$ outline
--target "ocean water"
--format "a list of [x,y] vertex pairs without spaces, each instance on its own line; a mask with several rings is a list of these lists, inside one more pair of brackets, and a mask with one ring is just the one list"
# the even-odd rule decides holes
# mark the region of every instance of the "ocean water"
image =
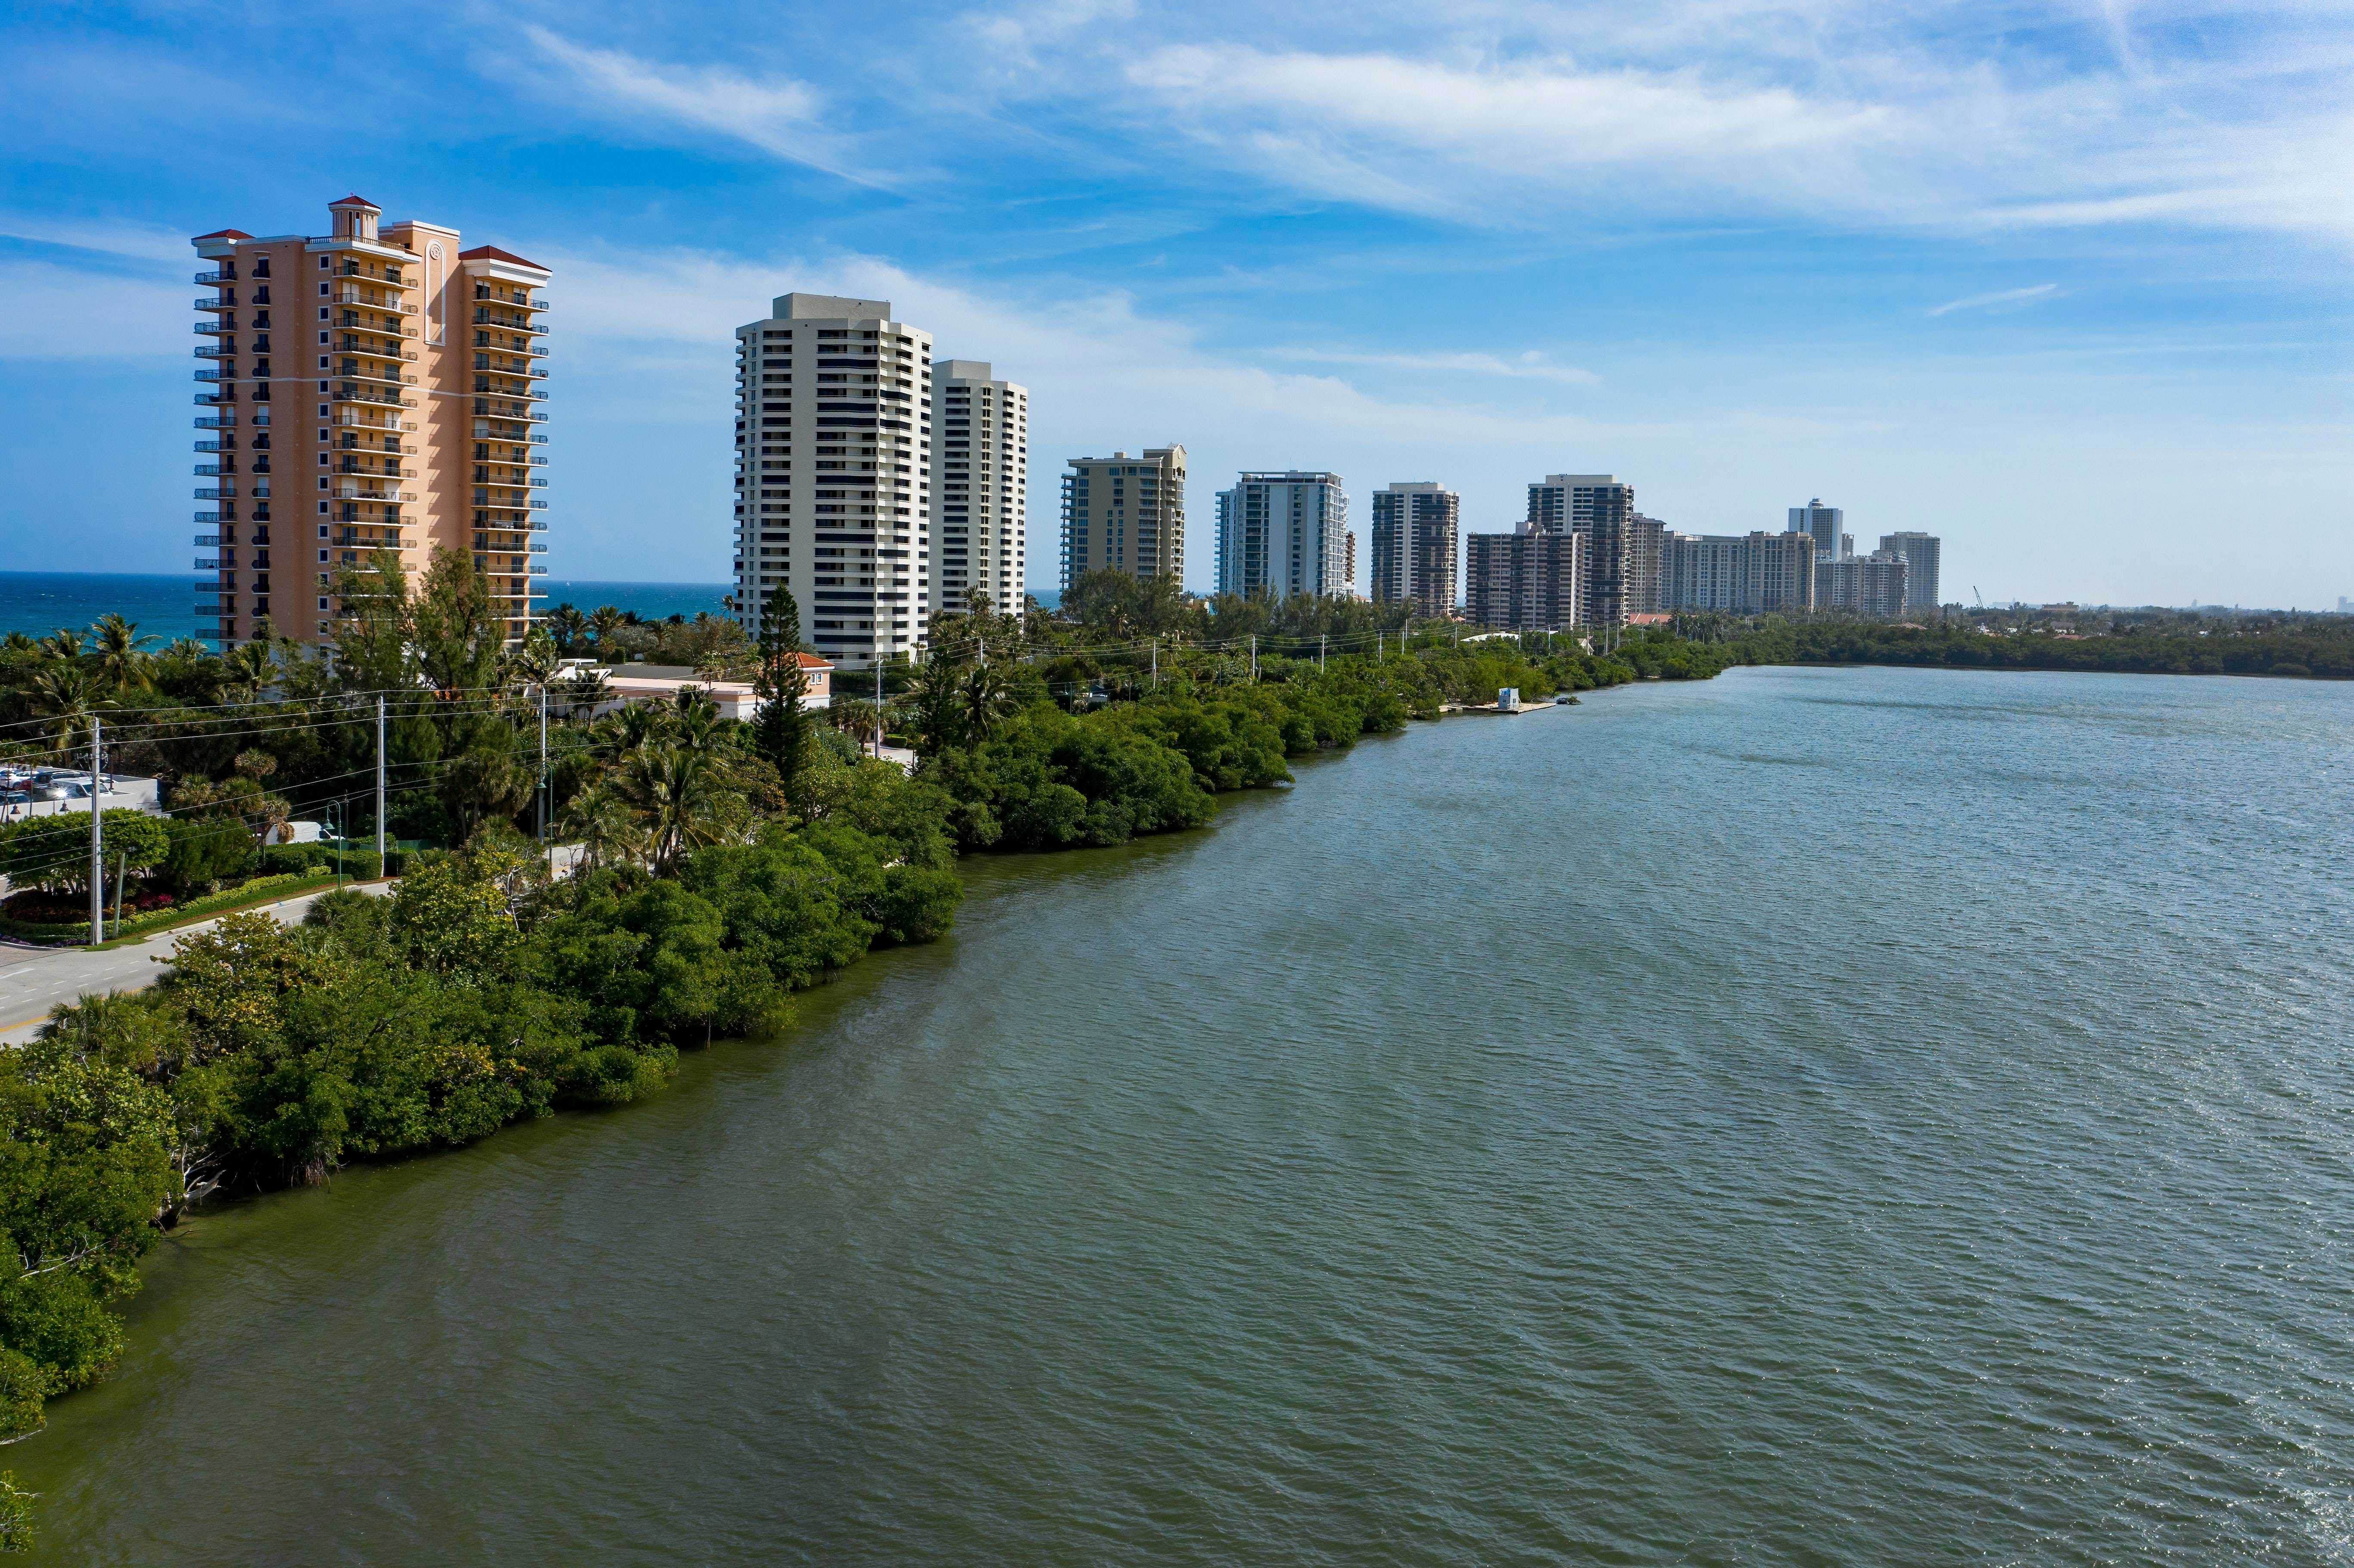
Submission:
[[[137,623],[143,634],[154,634],[165,641],[199,634],[194,606],[198,596],[194,570],[184,576],[0,571],[0,635],[14,630],[42,636],[62,628],[81,631],[104,614],[119,613]],[[678,613],[691,620],[699,610],[720,616],[728,584],[635,583],[549,578],[541,587],[546,606],[569,601],[587,610],[610,604],[652,620]]]
[[354,1563],[2342,1563],[2354,1554],[2354,960],[2349,958],[2354,689],[2307,682],[1783,668],[1613,692],[1518,718],[1458,717],[1300,767],[1296,789],[1232,799],[1214,829],[1110,851],[970,861],[968,906],[951,940],[877,957],[808,999],[794,1033],[695,1054],[670,1094],[217,1212],[175,1232],[152,1264],[118,1377],[55,1405],[50,1431],[9,1451],[19,1481],[44,1493],[43,1561]]
[[118,613],[137,623],[142,634],[153,634],[165,641],[197,635],[196,574],[157,575],[0,571],[0,634],[16,630],[41,637],[61,629],[82,631],[104,614]]
[[732,584],[639,583],[547,578],[539,587],[545,608],[567,602],[588,612],[607,605],[637,613],[642,620],[658,620],[677,613],[691,621],[698,612],[725,617],[724,599],[732,590]]

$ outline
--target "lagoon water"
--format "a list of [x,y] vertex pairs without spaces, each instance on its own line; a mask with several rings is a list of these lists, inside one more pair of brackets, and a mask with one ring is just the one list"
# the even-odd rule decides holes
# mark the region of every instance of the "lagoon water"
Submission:
[[1424,726],[1302,768],[1296,790],[1232,800],[1213,831],[1097,853],[979,860],[953,939],[875,959],[808,1000],[794,1036],[695,1054],[666,1097],[228,1210],[186,1227],[155,1258],[119,1378],[56,1406],[52,1429],[7,1458],[44,1495],[44,1562],[244,1563],[2328,1563],[2354,1556],[2354,963],[2349,945],[2354,687],[2220,680],[1784,668],[1598,695],[1578,708]]

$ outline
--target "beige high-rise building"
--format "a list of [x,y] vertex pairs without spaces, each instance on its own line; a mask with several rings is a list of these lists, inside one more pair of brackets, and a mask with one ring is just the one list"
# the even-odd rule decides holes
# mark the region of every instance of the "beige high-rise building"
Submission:
[[211,635],[224,646],[252,640],[264,620],[279,634],[314,643],[330,638],[341,607],[331,588],[338,566],[367,567],[374,551],[394,549],[414,580],[440,548],[468,552],[488,578],[512,639],[528,630],[547,507],[544,489],[546,269],[493,246],[462,249],[457,229],[417,220],[380,226],[381,209],[355,195],[331,204],[328,235],[259,237],[222,228],[191,241],[209,265],[195,281],[216,292],[198,301],[198,454],[197,570],[214,574],[196,591],[215,595]]
[[1108,567],[1140,577],[1162,576],[1182,577],[1184,567],[1184,489],[1187,463],[1185,449],[1174,443],[1134,455],[1117,450],[1110,459],[1073,458],[1062,481],[1062,550],[1060,587],[1067,594],[1086,571]]
[[839,667],[864,667],[920,651],[930,609],[933,363],[931,335],[894,319],[891,302],[794,292],[773,299],[771,316],[737,328],[738,396],[737,429],[735,616],[747,630],[757,633],[764,604],[779,586],[790,589],[799,606],[803,640]]
[[1026,387],[993,377],[988,362],[946,359],[933,366],[938,448],[932,492],[933,550],[931,604],[938,609],[961,610],[973,588],[984,590],[1001,613],[1019,613],[1026,589]]

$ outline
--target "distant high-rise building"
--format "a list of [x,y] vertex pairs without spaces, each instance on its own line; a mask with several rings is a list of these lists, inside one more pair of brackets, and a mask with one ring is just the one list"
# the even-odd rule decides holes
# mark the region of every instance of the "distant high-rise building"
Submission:
[[1908,531],[1882,535],[1878,546],[1881,553],[1900,556],[1907,564],[1905,607],[1909,609],[1935,608],[1943,602],[1940,597],[1940,537],[1921,532]]
[[1348,501],[1340,475],[1314,471],[1241,472],[1234,488],[1218,493],[1218,591],[1243,594],[1264,590],[1270,598],[1346,593],[1349,543]]
[[934,365],[935,415],[938,447],[932,487],[931,604],[938,609],[962,610],[974,588],[982,589],[1001,614],[1019,612],[1024,599],[1026,562],[1026,387],[994,377],[988,362],[944,359]]
[[931,335],[894,318],[890,302],[795,292],[774,299],[771,316],[737,328],[735,618],[756,631],[766,603],[779,587],[790,588],[799,605],[804,638],[837,666],[867,664],[919,651],[931,607]]
[[1788,530],[1811,535],[1818,556],[1834,558],[1852,554],[1851,548],[1841,549],[1843,509],[1825,506],[1819,498],[1814,498],[1806,506],[1788,508]]
[[1579,615],[1580,623],[1608,627],[1623,625],[1629,614],[1656,612],[1659,606],[1659,541],[1665,525],[1635,511],[1632,487],[1607,474],[1553,474],[1528,487],[1528,513],[1520,531],[1526,534],[1576,533],[1589,536],[1582,565],[1584,599]]
[[1667,533],[1662,543],[1661,610],[1715,609],[1744,614],[1796,610],[1813,607],[1815,558],[1812,536],[1796,532],[1775,534],[1759,531],[1744,535],[1706,535]]
[[1877,551],[1872,556],[1829,558],[1817,555],[1814,570],[1814,608],[1820,609],[1851,609],[1874,618],[1895,618],[1906,606],[1907,567],[1903,556]]
[[1458,559],[1460,496],[1433,482],[1394,482],[1373,494],[1371,598],[1377,603],[1405,603],[1415,617],[1436,619],[1450,614],[1455,605]]
[[1174,443],[1161,449],[1144,449],[1139,456],[1117,450],[1110,459],[1071,458],[1062,482],[1062,589],[1068,593],[1087,570],[1110,568],[1136,577],[1182,576],[1184,557],[1184,491],[1187,469],[1186,449]]
[[1586,532],[1532,532],[1524,528],[1514,533],[1473,534],[1467,536],[1465,590],[1468,618],[1481,626],[1511,630],[1561,630],[1585,624],[1585,607],[1590,600],[1586,582],[1586,562],[1593,535]]
[[339,568],[369,573],[376,551],[392,551],[414,580],[439,549],[471,554],[511,641],[527,631],[546,523],[545,421],[546,269],[493,246],[461,250],[457,229],[416,219],[380,226],[381,208],[354,195],[329,205],[330,234],[257,238],[229,228],[195,238],[206,318],[197,323],[197,546],[204,554],[198,630],[226,646],[256,639],[263,627],[305,643],[330,641],[344,607],[334,591]]

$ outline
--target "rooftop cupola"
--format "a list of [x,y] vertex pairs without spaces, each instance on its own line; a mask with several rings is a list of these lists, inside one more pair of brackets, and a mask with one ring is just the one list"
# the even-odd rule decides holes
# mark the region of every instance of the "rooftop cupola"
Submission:
[[330,205],[333,238],[377,243],[377,222],[382,210],[364,198],[352,195]]

